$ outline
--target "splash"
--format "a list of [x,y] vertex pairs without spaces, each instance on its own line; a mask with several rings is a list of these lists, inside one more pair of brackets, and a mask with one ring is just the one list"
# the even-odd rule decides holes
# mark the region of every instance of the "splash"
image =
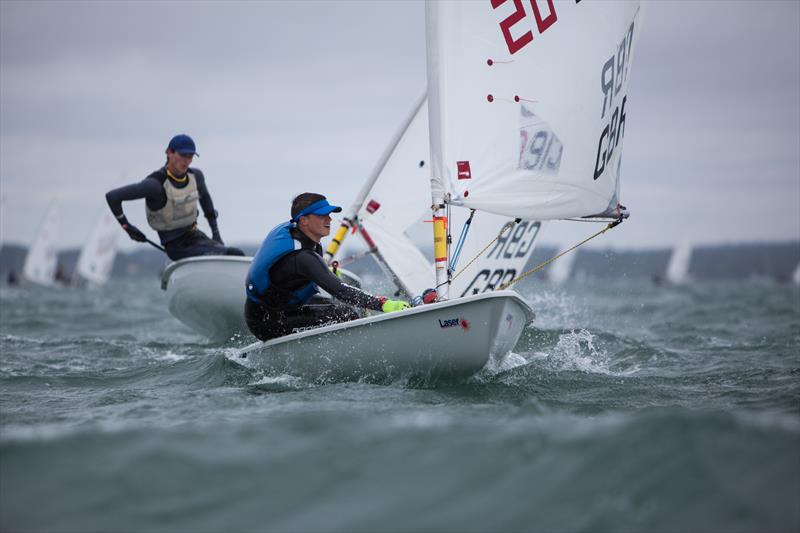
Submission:
[[278,392],[286,392],[295,391],[307,388],[310,386],[299,377],[287,374],[275,375],[267,375],[263,373],[259,373],[255,377],[254,381],[248,383],[247,388],[251,393]]
[[484,380],[496,375],[513,369],[528,364],[528,360],[523,356],[513,352],[510,352],[504,356],[498,358],[490,357],[486,364],[476,377],[478,381]]
[[609,368],[609,358],[607,352],[596,347],[594,343],[596,337],[585,328],[577,331],[573,330],[569,333],[561,334],[556,345],[547,359],[547,365],[554,370],[575,370],[588,373],[613,374]]

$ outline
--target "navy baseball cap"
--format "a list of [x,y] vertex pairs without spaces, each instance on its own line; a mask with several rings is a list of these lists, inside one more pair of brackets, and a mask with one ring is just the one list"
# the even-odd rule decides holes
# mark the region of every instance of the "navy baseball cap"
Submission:
[[167,150],[173,150],[180,154],[185,155],[189,154],[199,156],[196,151],[195,143],[191,137],[185,134],[180,134],[174,136],[170,141]]
[[322,216],[327,215],[333,212],[341,212],[342,208],[338,206],[330,205],[326,199],[324,199],[313,203],[302,210],[291,219],[294,221],[298,221],[300,217],[312,214]]

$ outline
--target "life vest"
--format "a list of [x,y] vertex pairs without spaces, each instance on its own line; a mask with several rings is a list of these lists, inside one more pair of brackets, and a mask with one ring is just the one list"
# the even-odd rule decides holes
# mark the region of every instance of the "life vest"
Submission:
[[[301,244],[292,237],[290,231],[294,224],[290,221],[281,224],[270,231],[257,252],[250,266],[246,280],[246,288],[247,298],[257,303],[268,304],[265,300],[267,290],[271,283],[269,271],[276,262],[291,252],[301,249]],[[304,305],[318,290],[316,283],[310,282],[291,293],[291,297],[287,305],[292,306]]]
[[168,231],[187,227],[196,223],[198,216],[198,210],[197,205],[199,196],[196,179],[193,173],[187,172],[188,183],[182,188],[175,187],[169,178],[164,180],[163,185],[167,200],[163,208],[154,211],[145,205],[148,224],[157,231]]

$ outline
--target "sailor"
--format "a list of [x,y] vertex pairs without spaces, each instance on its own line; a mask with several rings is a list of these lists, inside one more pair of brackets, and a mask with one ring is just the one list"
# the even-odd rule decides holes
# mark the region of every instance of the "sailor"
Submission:
[[[329,204],[325,196],[314,193],[303,193],[293,199],[291,210],[291,220],[278,225],[266,236],[252,262],[246,281],[245,319],[249,329],[260,340],[267,340],[307,329],[360,318],[354,307],[385,312],[400,311],[410,307],[407,302],[374,296],[342,283],[338,276],[331,272],[322,258],[321,238],[330,234],[331,212],[341,212],[340,207]],[[319,288],[323,289],[342,303],[315,296]]]
[[[179,134],[171,139],[166,150],[166,162],[164,167],[152,173],[140,182],[111,190],[105,196],[111,210],[126,233],[135,241],[146,242],[147,238],[137,227],[129,223],[122,209],[122,202],[144,198],[148,224],[157,231],[162,245],[170,259],[174,260],[203,255],[245,255],[241,249],[224,246],[218,227],[216,211],[206,185],[203,173],[198,169],[189,167],[196,153],[195,143],[189,135]],[[197,227],[198,201],[213,234],[211,239]]]

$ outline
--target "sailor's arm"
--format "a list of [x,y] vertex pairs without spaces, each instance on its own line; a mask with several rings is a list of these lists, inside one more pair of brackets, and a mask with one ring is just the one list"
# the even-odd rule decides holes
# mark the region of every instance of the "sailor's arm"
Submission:
[[336,298],[346,303],[359,307],[377,311],[381,311],[386,299],[377,297],[345,284],[334,274],[329,270],[321,257],[310,250],[297,253],[296,262],[297,273],[313,281],[321,288]]
[[199,200],[200,205],[207,220],[212,233],[212,238],[221,244],[223,244],[218,227],[217,218],[218,214],[214,207],[213,202],[207,187],[203,172],[194,168],[190,170],[195,176],[197,184]]
[[143,233],[137,228],[129,223],[122,208],[122,202],[144,198],[152,208],[153,204],[158,202],[163,194],[163,190],[160,185],[156,180],[146,178],[143,181],[114,189],[106,193],[106,199],[110,209],[118,222],[133,240],[144,242],[146,239]]

